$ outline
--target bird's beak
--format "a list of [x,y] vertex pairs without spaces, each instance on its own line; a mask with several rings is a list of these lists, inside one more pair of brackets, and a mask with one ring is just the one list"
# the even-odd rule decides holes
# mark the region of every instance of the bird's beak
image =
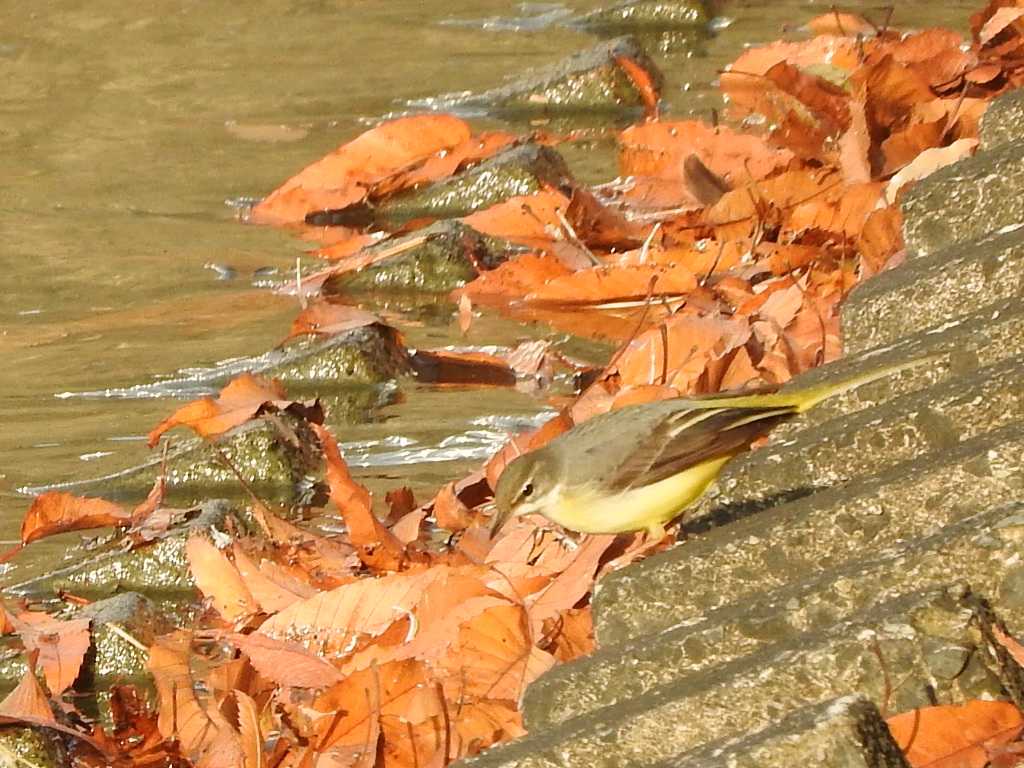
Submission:
[[489,523],[489,530],[490,538],[494,539],[497,534],[510,517],[510,511],[497,506],[495,506],[494,511]]

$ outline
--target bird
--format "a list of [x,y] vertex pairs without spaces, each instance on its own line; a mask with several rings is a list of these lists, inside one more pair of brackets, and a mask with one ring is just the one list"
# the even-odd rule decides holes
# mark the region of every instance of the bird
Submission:
[[924,363],[933,358],[924,357],[804,388],[765,387],[741,392],[670,399],[626,406],[594,417],[573,427],[539,448],[517,457],[507,465],[496,483],[490,529],[492,539],[510,518],[539,513],[568,531],[587,534],[612,534],[644,531],[655,540],[664,537],[666,525],[696,503],[731,459],[749,450],[752,443],[769,433],[773,428],[833,396]]

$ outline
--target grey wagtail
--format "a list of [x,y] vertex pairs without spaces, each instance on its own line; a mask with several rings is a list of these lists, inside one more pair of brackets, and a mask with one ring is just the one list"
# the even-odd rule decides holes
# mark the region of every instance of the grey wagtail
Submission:
[[813,387],[781,392],[777,386],[743,393],[679,398],[628,406],[594,417],[555,438],[542,447],[512,460],[500,475],[495,492],[495,512],[490,523],[492,538],[510,517],[539,513],[566,529],[584,533],[619,533],[643,531],[656,538],[664,536],[664,526],[700,498],[726,463],[776,426],[830,397],[935,358],[925,357]]

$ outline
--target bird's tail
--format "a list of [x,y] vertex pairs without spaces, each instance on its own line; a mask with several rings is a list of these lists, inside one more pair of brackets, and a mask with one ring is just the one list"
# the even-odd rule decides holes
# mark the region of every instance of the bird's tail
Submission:
[[786,390],[753,392],[748,394],[730,395],[726,393],[695,398],[690,401],[691,407],[702,408],[789,408],[794,413],[800,413],[808,410],[826,399],[869,383],[921,365],[934,360],[938,356],[926,356],[861,373],[836,381],[827,381],[816,386]]

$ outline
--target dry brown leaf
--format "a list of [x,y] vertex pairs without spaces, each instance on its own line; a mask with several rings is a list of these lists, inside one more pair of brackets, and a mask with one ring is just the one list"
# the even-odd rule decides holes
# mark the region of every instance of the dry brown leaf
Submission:
[[203,438],[217,436],[251,419],[267,405],[283,409],[291,405],[280,382],[244,372],[227,384],[221,391],[216,399],[207,397],[188,403],[158,425],[148,434],[148,445],[153,448],[163,433],[179,425],[187,425]]
[[132,515],[120,505],[103,499],[81,497],[62,492],[48,491],[35,498],[22,523],[21,538],[23,545],[50,535],[70,531],[129,524]]
[[187,539],[186,552],[190,571],[199,589],[210,601],[222,618],[231,623],[256,613],[259,607],[234,563],[220,550],[202,535],[194,534]]
[[922,708],[888,718],[887,723],[895,741],[899,744],[913,768],[984,768],[988,763],[988,750],[1015,740],[1019,737],[1024,721],[1021,711],[1013,704],[1007,702],[972,700],[961,706],[939,706]]
[[248,657],[253,666],[259,673],[279,686],[317,689],[329,687],[341,681],[342,676],[335,667],[300,644],[270,637],[261,633],[249,634],[229,633],[223,637]]
[[45,613],[25,611],[13,616],[11,620],[26,649],[39,652],[37,662],[42,669],[50,692],[56,696],[68,689],[76,679],[90,644],[89,619],[59,620]]

